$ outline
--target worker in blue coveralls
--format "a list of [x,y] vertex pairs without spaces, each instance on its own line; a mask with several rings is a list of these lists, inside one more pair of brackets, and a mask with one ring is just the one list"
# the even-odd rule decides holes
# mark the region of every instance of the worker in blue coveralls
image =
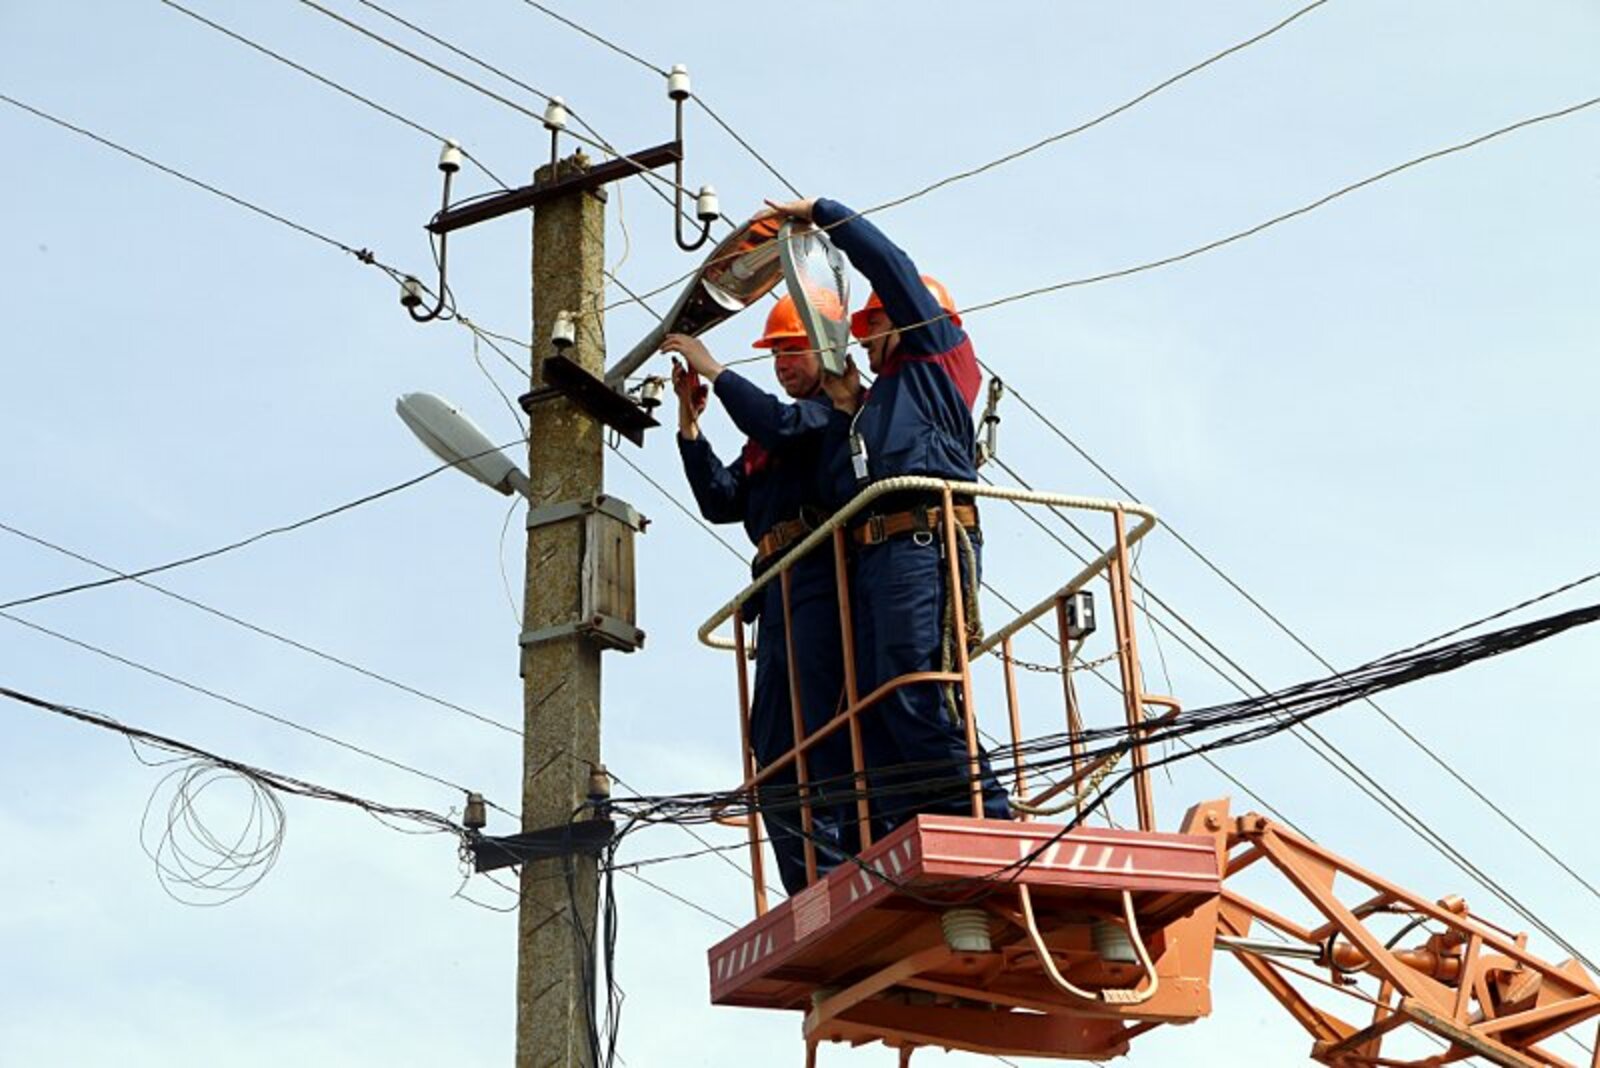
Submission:
[[[910,258],[872,223],[834,200],[819,199],[769,204],[768,212],[820,226],[874,288],[866,305],[851,316],[851,331],[866,349],[874,382],[866,391],[852,362],[842,376],[825,376],[825,389],[838,411],[833,419],[824,491],[829,509],[834,511],[876,480],[911,475],[976,482],[975,431],[971,410],[982,382],[976,355],[948,293],[938,281],[921,276]],[[938,493],[887,493],[852,521],[852,614],[861,694],[907,673],[950,669],[950,641],[967,638],[945,634],[949,582]],[[969,767],[959,688],[927,682],[903,685],[862,716],[876,836],[920,812],[970,814]],[[967,596],[975,593],[981,540],[974,501],[957,496],[953,510],[973,550],[961,568]],[[1008,799],[980,749],[984,816],[1009,819]]]
[[[679,399],[679,447],[686,474],[703,517],[714,523],[742,522],[756,549],[751,574],[760,574],[802,540],[826,515],[820,500],[819,462],[833,410],[820,387],[820,366],[791,297],[785,297],[772,308],[756,347],[772,349],[777,379],[791,402],[780,400],[719,363],[700,340],[686,335],[668,335],[661,350],[683,356],[688,370],[674,362],[673,385]],[[795,747],[788,652],[793,647],[803,726],[807,736],[828,722],[843,705],[842,642],[832,546],[826,543],[790,568],[790,633],[786,642],[782,589],[778,579],[768,583],[745,607],[745,621],[760,619],[751,710],[751,746],[758,765],[765,767]],[[848,733],[840,730],[806,752],[807,783],[833,781],[819,790],[812,786],[812,834],[819,876],[858,850],[853,805],[828,799],[851,788]],[[785,888],[791,895],[807,886],[802,818],[794,803],[797,778],[793,765],[768,780],[783,801],[759,804]],[[697,422],[706,404],[704,378],[737,427],[749,437],[739,457],[724,465],[700,431]]]

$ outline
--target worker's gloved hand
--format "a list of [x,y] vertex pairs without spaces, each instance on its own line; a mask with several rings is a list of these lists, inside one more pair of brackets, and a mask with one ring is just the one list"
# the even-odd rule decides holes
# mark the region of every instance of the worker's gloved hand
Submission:
[[766,208],[756,213],[752,221],[776,217],[797,219],[808,223],[812,221],[813,210],[816,200],[814,198],[781,202],[766,199]]
[[852,414],[859,408],[862,397],[862,388],[859,371],[852,358],[847,357],[845,369],[842,374],[835,375],[823,372],[822,377],[822,387],[835,408],[848,414]]
[[689,368],[709,381],[713,381],[725,368],[713,357],[705,345],[696,338],[682,334],[669,334],[662,343],[660,351],[681,355],[687,363]]
[[681,412],[691,417],[697,417],[706,410],[708,398],[708,388],[694,371],[686,369],[678,360],[674,359],[672,365],[672,386],[679,399]]

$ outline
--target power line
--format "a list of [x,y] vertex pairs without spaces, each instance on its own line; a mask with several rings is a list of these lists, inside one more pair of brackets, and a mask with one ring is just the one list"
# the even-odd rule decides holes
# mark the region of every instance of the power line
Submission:
[[[159,0],[165,5],[214,30],[318,82],[326,87],[344,95],[426,136],[431,140],[442,143],[451,139],[430,129],[413,119],[381,104],[312,69],[305,66],[213,20],[195,12],[172,0]],[[485,175],[502,188],[508,188],[504,182],[481,161],[465,148],[461,148],[462,155],[480,169]]]
[[[1313,725],[1297,724],[1310,738],[1302,736],[1298,729],[1291,732],[1294,737],[1386,812],[1442,856],[1541,931],[1576,956],[1583,956],[1518,898],[1469,859]],[[1185,626],[1261,693],[1268,693],[1263,684],[1184,619]],[[1516,823],[1510,821],[1521,833],[1587,887],[1586,881]],[[1243,694],[1248,692],[1207,658],[1199,659]],[[1157,602],[1169,611],[1170,607],[1156,597]],[[1370,704],[1375,704],[1370,697],[1362,697]],[[1184,643],[1191,653],[1196,652]]]
[[[301,4],[318,12],[377,43],[453,81],[542,124],[543,115],[408,48],[312,0],[298,0]],[[380,11],[438,44],[512,81],[548,102],[555,98],[501,72],[466,52],[365,0],[367,6]],[[601,138],[588,123],[581,119],[572,107],[564,105],[569,115],[590,131],[591,137],[567,129],[566,134],[581,143],[629,162],[639,163]],[[640,164],[639,176],[648,182],[693,195],[692,191]]]
[[[691,192],[619,150],[575,109],[563,102],[566,112],[589,136],[566,131],[574,139],[613,157],[635,164],[639,177],[650,191],[687,221],[698,222],[680,203],[663,191],[662,186],[683,193]],[[299,0],[304,4],[372,40],[462,85],[472,89],[543,124],[543,118],[514,101],[452,71],[310,0]],[[475,55],[371,0],[357,0],[363,5],[451,53],[549,103],[559,99]],[[645,304],[611,272],[603,269],[603,273],[639,303]],[[721,220],[731,228],[732,222],[722,215]]]
[[134,578],[100,561],[1,521],[0,528],[18,537],[116,576],[133,581],[157,593],[248,630],[416,697],[514,735],[521,736],[522,731],[503,722],[422,690],[293,638],[143,579]]
[[[98,580],[75,584],[0,603],[0,609],[15,608],[79,592],[139,579],[217,557],[248,546],[267,538],[301,529],[320,521],[376,501],[421,483],[446,470],[465,464],[479,457],[475,455],[458,461],[444,463],[419,475],[297,520],[270,528],[215,548],[150,567]],[[477,455],[487,455],[526,440],[520,439]]]
[[[1417,157],[1356,182],[1347,185],[1308,204],[1277,216],[1247,229],[1176,255],[1133,267],[1038,288],[973,306],[962,311],[981,310],[1071,287],[1125,276],[1178,262],[1242,239],[1300,215],[1305,214],[1352,192],[1426,162],[1470,148],[1524,127],[1572,114],[1600,102],[1599,97],[1568,107],[1519,121],[1466,141]],[[1363,777],[1370,786],[1376,788],[1377,794],[1367,785],[1356,782],[1367,794],[1382,805],[1378,795],[1388,798],[1415,822],[1406,824],[1427,840],[1431,836],[1436,849],[1455,854],[1457,866],[1472,875],[1489,888],[1492,881],[1484,882],[1489,877],[1432,831],[1357,765],[1324,739],[1321,739],[1336,753],[1359,775]],[[1513,898],[1508,897],[1505,891],[1496,890],[1497,894],[1510,906],[1517,909],[1532,922],[1539,924],[1537,917],[1533,916]],[[1321,4],[1314,4],[1291,17],[1290,22]],[[660,289],[651,291],[652,295],[674,285],[681,278]],[[1541,930],[1555,937],[1554,933],[1540,923]],[[1269,34],[1289,23],[1285,22],[1271,29]],[[1399,816],[1392,808],[1391,814]],[[995,163],[1004,162],[1004,158]]]
[[[1299,832],[1304,833],[1297,824],[1207,753],[1199,750],[1196,754],[1206,764],[1242,793],[1281,822]],[[737,558],[743,561],[743,556],[664,487],[631,461],[619,449],[614,449],[618,456],[681,511],[732,553]],[[1017,604],[984,580],[982,586],[1013,612],[1019,614],[1022,610]],[[1117,686],[1097,670],[1090,672],[1104,684],[1116,690]],[[992,747],[1003,745],[994,736],[979,728]],[[1179,743],[1189,750],[1194,748],[1186,739],[1178,738]],[[1239,684],[1230,679],[1226,679],[1237,688]]]
[[1396,655],[1408,653],[1445,640],[1498,619],[1505,617],[1599,579],[1600,572],[1593,572],[1531,597],[1522,601],[1441,633],[1400,651]]
[[[648,70],[664,78],[670,76],[668,70],[646,59],[535,0],[522,0],[529,6]],[[796,197],[802,196],[800,190],[776,169],[774,165],[719,115],[705,99],[697,93],[691,96],[691,100],[744,150]]]
[[[691,827],[685,824],[677,823],[678,827],[705,848],[699,855],[709,853],[754,883],[756,878],[751,871],[727,855],[730,851],[749,847],[747,842],[736,843],[726,847],[714,846]],[[641,792],[608,768],[611,777],[619,784],[636,795]],[[776,890],[769,886],[763,886],[768,892],[776,894]],[[694,854],[687,854],[675,859],[686,859]]]
[[[1298,825],[1203,750],[1196,750],[1188,740],[1180,737],[1175,740],[1187,749],[1193,750],[1199,759],[1263,809],[1298,833],[1306,834]],[[984,580],[982,586],[1015,614],[1021,615],[1022,609]],[[1090,669],[1090,674],[1108,688],[1120,693],[1121,689],[1119,684],[1106,677],[1100,669]],[[993,745],[1000,746],[995,740],[980,728]],[[1055,641],[1047,632],[1043,632],[1046,638]],[[1038,522],[1030,513],[1024,512],[1031,519]]]
[[[1174,262],[1192,255],[1197,255],[1203,252],[1249,235],[1303,213],[1316,208],[1330,201],[1371,183],[1431,159],[1481,143],[1488,139],[1532,123],[1570,113],[1597,101],[1592,101],[1573,108],[1528,120],[1518,123],[1495,132],[1462,144],[1413,160],[1372,177],[1346,187],[1305,207],[1277,217],[1251,229],[1191,251],[1175,257],[1171,257],[1136,269],[1148,269],[1152,267]],[[951,182],[956,181],[1007,162],[1020,156],[1061,138],[1091,127],[1133,106],[1157,92],[1196,71],[1205,67],[1229,54],[1275,33],[1305,14],[1322,4],[1325,0],[1318,0],[1318,2],[1308,6],[1261,34],[1212,57],[1206,61],[1181,73],[1133,100],[1089,123],[1039,143],[1019,153],[1015,153],[1001,158],[971,172],[965,172],[934,184],[920,192],[913,194],[887,205],[880,205],[879,208],[890,206],[895,203],[903,203],[908,200],[924,194]],[[1020,299],[1024,296],[1038,295],[1043,292],[1048,292],[1058,288],[1063,288],[1065,284],[1059,284],[1059,285],[1036,290],[1009,298],[1003,298],[998,301],[994,301],[984,305],[979,305],[970,310],[977,310],[987,307],[992,307],[1010,300]],[[1093,280],[1102,280],[1106,277],[1113,277],[1132,272],[1132,269],[1121,272],[1117,272],[1111,275],[1097,277]],[[301,0],[320,10],[324,10],[308,0]],[[533,5],[550,14],[549,10],[539,5]],[[1085,280],[1080,280],[1076,282],[1066,284],[1084,284]],[[626,55],[626,50],[616,49]],[[639,58],[630,54],[631,58],[637,59]],[[561,19],[570,24],[570,20]],[[596,35],[588,34],[600,40]]]
[[[162,588],[142,581],[146,576],[182,567],[230,552],[271,536],[291,531],[410,487],[456,464],[445,464],[417,477],[298,521],[263,531],[227,545],[135,572],[120,572],[82,557],[78,557],[114,573],[113,577],[51,590],[0,604],[0,610],[17,607],[73,593],[127,581],[137,581],[165,594],[308,652],[505,730],[520,733],[502,723],[343,660]],[[376,263],[369,252],[356,250],[339,241],[189,176],[87,130],[57,118],[1,93],[0,99],[112,148],[160,170],[354,255],[369,263]],[[431,137],[439,136],[396,113],[350,91],[296,63],[168,0],[163,0],[175,9],[320,81]],[[643,478],[698,523],[741,561],[744,557],[719,535],[691,513],[654,479],[618,450],[617,455]],[[513,366],[519,366],[491,339],[496,338],[518,344],[527,344],[519,339],[487,330],[465,319],[464,324]],[[10,619],[115,659],[114,655],[7,614]],[[647,303],[613,275],[613,280],[636,302],[653,314]],[[382,264],[377,264],[394,278],[401,277],[397,271]],[[47,544],[8,526],[0,525],[18,535]],[[221,700],[230,700],[202,689],[203,693]],[[163,675],[182,686],[182,680]],[[122,661],[130,666],[142,667],[129,661]]]
[[[1600,890],[1429,745],[1373,699],[1363,699],[1380,717],[1526,841],[1599,900]],[[1327,670],[1337,670],[1332,663],[1168,522],[1164,528],[1187,550]],[[1133,501],[1141,498],[1112,474],[1012,385],[1010,391],[1025,408]],[[1413,648],[1439,641],[1600,578],[1598,571],[1426,641]],[[1262,690],[1262,684],[1173,610],[1164,600],[1152,593],[1157,603],[1176,618],[1255,687]],[[1317,737],[1353,767],[1357,765],[1325,738]],[[1008,474],[1026,486],[1026,481],[1002,463]],[[1406,811],[1419,824],[1423,821]],[[1314,728],[1306,729],[1316,736]],[[1087,536],[1074,528],[1080,536]]]
[[[1238,242],[1293,219],[1307,214],[1343,197],[1425,163],[1465,151],[1524,128],[1566,117],[1599,104],[1600,96],[1513,122],[1472,138],[1421,155],[1339,188],[1308,203],[1281,213],[1259,223],[1181,252],[1127,267],[1052,283],[962,307],[956,313],[964,316],[1072,288],[1077,288],[1126,277],[1172,265]],[[703,266],[644,293],[647,298],[671,289],[700,270]],[[894,328],[904,330],[943,320],[953,313],[942,313],[924,321]],[[832,225],[837,226],[857,216],[849,216]]]
[[[858,215],[865,216],[905,204],[948,186],[997,168],[1051,145],[1085,132],[1133,108],[1170,87],[1230,56],[1269,38],[1324,4],[1329,0],[1316,0],[1264,30],[1230,46],[1169,77],[1089,120],[969,169],[946,176],[918,189],[860,211]],[[629,59],[665,76],[664,70],[567,18],[532,0],[523,1]],[[695,99],[707,114],[798,198],[803,194],[696,95]],[[652,292],[659,292],[675,285],[680,278]]]
[[[58,126],[71,131],[254,213],[260,215],[353,256],[361,262],[379,269],[397,284],[403,284],[410,275],[379,260],[369,248],[356,248],[316,230],[196,178],[94,132],[74,124],[1,92],[0,100]],[[432,291],[423,283],[423,291],[432,295]],[[505,334],[495,334],[491,336],[507,339]]]
[[1275,216],[1255,225],[1180,253],[1131,267],[1051,284],[959,309],[963,315],[1066,289],[1124,277],[1170,265],[1231,244],[1308,213],[1344,196],[1418,166],[1477,146],[1527,127],[1565,117],[1599,104],[1599,96],[1575,104],[1520,120],[1467,140],[1419,156],[1342,187],[1311,202]]
[[[455,55],[549,103],[556,98],[519,78],[440,37],[371,0],[356,0],[362,5]],[[400,48],[346,20],[340,18],[344,24],[400,51],[405,55],[447,76],[461,80],[447,71],[428,62],[415,54]],[[506,99],[493,94],[472,82],[463,83],[542,122],[542,118]],[[569,106],[568,115],[599,141],[594,147],[605,145],[602,136]],[[333,14],[315,4],[310,4],[325,14]]]
[[[355,249],[350,249],[349,246],[345,246],[339,245],[339,248],[341,248],[345,251],[352,251],[353,254]],[[278,221],[283,221],[282,217],[272,216],[273,217],[277,217]],[[214,189],[210,192],[219,192],[219,190],[214,190]],[[10,102],[15,102],[10,100],[10,98],[5,98]],[[314,238],[319,236],[314,233]],[[80,133],[85,133],[85,131],[80,131]],[[323,238],[323,240],[328,240],[328,238]],[[118,147],[115,144],[114,147]],[[265,214],[270,214],[269,212]],[[289,225],[294,225],[293,223]],[[1298,18],[1298,16],[1295,17]],[[223,194],[226,195],[226,193]],[[338,245],[338,243],[335,244]],[[1316,5],[1311,5],[1314,6]],[[31,110],[33,109],[28,109]],[[138,157],[141,158],[143,157]]]
[[1315,0],[1267,29],[1232,45],[1169,77],[1120,104],[1085,122],[1045,137],[1026,146],[967,170],[956,172],[911,192],[891,199],[862,211],[862,215],[871,214],[904,204],[941,189],[1000,167],[1046,147],[1087,131],[1135,107],[1161,92],[1235,53],[1239,52],[1269,38],[1323,5],[1330,0]]
[[703,906],[668,889],[640,874],[632,868],[621,868],[623,872],[647,886],[687,907],[692,909],[735,930],[739,929],[740,925]]
[[745,556],[703,520],[656,480],[628,457],[619,447],[612,445],[612,451],[626,465],[721,545],[741,563],[745,563]]
[[[1176,737],[1232,729],[1204,746],[1213,749],[1253,743],[1345,706],[1361,697],[1460,669],[1480,661],[1505,654],[1600,621],[1600,604],[1591,604],[1421,652],[1385,654],[1348,669],[1269,692],[1195,710],[1178,720],[1138,727],[1124,724],[1044,735],[1022,743],[1015,759],[1027,754],[1035,765],[1057,764],[1082,758],[1074,743],[1094,743],[1088,757],[1118,756],[1131,748]],[[630,812],[634,822],[668,819],[714,820],[727,813],[746,811],[752,803],[742,788],[729,791],[648,798],[612,799],[612,807]],[[968,765],[964,757],[895,765],[895,770],[937,774]],[[805,788],[788,787],[776,792],[794,801],[793,808],[805,803]],[[1102,800],[1139,773],[1135,769],[1100,791]],[[853,796],[881,796],[905,789],[877,787]],[[819,781],[818,785],[851,783],[852,772]],[[1183,753],[1152,761],[1151,767],[1188,758]],[[960,884],[995,881],[992,874],[955,881]],[[952,797],[965,798],[966,781],[953,784]],[[1041,849],[1021,859],[1023,867],[1044,853]],[[1059,828],[1057,838],[1072,828]],[[1021,870],[1015,863],[1004,871]]]
[[589,29],[573,20],[534,0],[522,0],[529,6],[564,24],[601,45],[664,78],[669,75],[669,71]]
[[46,121],[76,133],[178,179],[357,258],[362,262],[377,267],[398,282],[404,277],[402,273],[378,260],[370,250],[357,248],[203,181],[82,127],[76,125],[8,95],[0,93],[0,100]]
[[[661,484],[628,458],[620,449],[612,447],[617,456],[651,485],[654,489],[727,549],[730,553],[743,563],[744,556]],[[1232,785],[1280,821],[1298,832],[1305,833],[1293,821],[1208,754],[1200,751],[1199,758]],[[1022,608],[995,588],[986,580],[982,580],[983,587],[1014,613],[1021,614]],[[1104,684],[1116,690],[1117,685],[1096,670],[1091,673]],[[992,746],[1004,744],[980,728],[981,732]],[[1193,748],[1186,739],[1178,738],[1178,742],[1188,748]],[[1224,679],[1239,689],[1239,684],[1224,674]],[[1192,653],[1203,660],[1203,656],[1185,644]],[[1182,642],[1181,636],[1174,634],[1174,638]],[[1037,518],[1025,513],[1037,523]]]
[[713,109],[711,105],[696,94],[692,99],[696,105],[764,168],[771,174],[793,195],[797,197],[801,196],[800,190],[787,178]]
[[[303,5],[312,9],[381,45],[394,51],[463,86],[481,94],[529,118],[542,123],[543,116],[515,101],[498,93],[423,56],[344,16],[325,7],[313,0],[299,0]],[[548,103],[553,97],[538,90],[531,90]],[[583,140],[582,136],[574,134],[578,139]]]
[[13,701],[123,735],[132,741],[186,757],[198,758],[222,768],[236,772],[282,793],[357,807],[371,814],[418,823],[434,831],[465,835],[467,830],[448,817],[427,810],[389,805],[220,755],[185,742],[126,724],[106,714],[56,702],[0,685],[0,695]]
[[[1516,122],[1464,142],[1426,154],[1344,187],[1309,204],[1282,214],[1248,229],[1177,255],[1136,267],[1036,289],[974,306],[963,311],[980,310],[1073,286],[1123,276],[1180,261],[1241,239],[1322,206],[1349,193],[1423,163],[1470,148],[1523,127],[1565,116],[1599,103],[1600,97],[1575,105]],[[1399,819],[1399,812],[1404,812],[1411,822],[1400,820],[1449,858],[1453,855],[1458,867],[1477,879],[1509,905],[1554,938],[1560,939],[1513,897],[1429,828],[1366,772],[1312,728],[1307,727],[1309,731],[1342,759],[1365,783],[1358,781],[1347,772],[1340,770],[1382,807],[1388,808],[1380,798],[1386,799],[1400,811],[1388,810]],[[1594,888],[1519,825],[1511,821],[1521,833],[1593,892]],[[1510,819],[1503,811],[1434,754],[1429,751],[1436,761],[1506,819]],[[1313,750],[1338,769],[1339,765],[1312,746]],[[1402,728],[1402,732],[1416,741],[1413,735]],[[1235,669],[1242,671],[1235,662]]]
[[[201,695],[396,769],[464,794],[470,792],[466,787],[278,714],[247,703],[161,670],[7,612],[0,610],[0,617],[17,624]],[[514,814],[492,802],[486,803],[514,819]]]
[[[170,0],[161,2],[228,37],[292,69],[441,144],[454,140],[390,108],[242,34]],[[462,55],[537,95],[539,90],[475,58],[367,0],[361,1],[445,47]],[[458,145],[460,152],[502,190],[510,190],[510,186],[467,149]],[[657,314],[611,271],[606,271],[609,280],[652,314]],[[464,323],[481,335],[529,347],[526,341]],[[574,119],[599,137],[589,124],[568,109]],[[496,346],[492,346],[519,371],[524,370]]]

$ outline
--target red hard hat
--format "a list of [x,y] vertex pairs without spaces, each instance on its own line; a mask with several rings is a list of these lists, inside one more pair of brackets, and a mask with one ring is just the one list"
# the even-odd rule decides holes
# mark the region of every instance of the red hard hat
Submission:
[[[947,289],[941,282],[931,276],[924,275],[920,278],[940,308],[947,313],[950,322],[959,327],[963,322]],[[872,292],[865,305],[851,315],[850,325],[852,335],[860,341],[870,334],[865,322],[871,312],[882,309],[883,305],[877,294]]]
[[[752,345],[756,348],[773,348],[778,341],[790,339],[809,340],[793,298],[787,294],[775,303],[769,312],[763,333]],[[828,317],[836,319],[842,316],[842,309],[835,294],[827,290],[818,290],[811,293],[810,297],[815,307]]]

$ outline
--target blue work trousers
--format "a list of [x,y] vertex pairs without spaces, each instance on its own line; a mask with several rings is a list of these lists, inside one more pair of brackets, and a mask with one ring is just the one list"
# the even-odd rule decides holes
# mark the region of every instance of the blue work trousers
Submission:
[[[808,736],[833,719],[843,705],[842,643],[833,567],[807,559],[792,570],[791,603],[792,641],[804,728]],[[795,744],[781,586],[776,580],[763,588],[751,715],[751,745],[757,763],[764,768],[790,751]],[[842,728],[806,752],[805,767],[810,787],[812,834],[819,875],[859,850],[852,803],[837,797],[852,790],[848,729]],[[792,894],[806,887],[805,839],[794,764],[775,774],[758,793],[758,802],[785,889]]]
[[[939,670],[949,574],[940,532],[930,535],[904,535],[862,549],[854,559],[851,594],[860,693],[865,695],[899,675]],[[971,815],[969,765],[964,724],[951,717],[941,683],[923,682],[900,686],[862,713],[863,736],[872,800],[874,837],[880,837],[919,812]],[[1008,801],[980,744],[978,752],[986,818],[1009,819]],[[977,582],[964,561],[964,581]],[[982,552],[978,534],[974,534],[974,557]],[[961,686],[954,684],[959,709]]]

